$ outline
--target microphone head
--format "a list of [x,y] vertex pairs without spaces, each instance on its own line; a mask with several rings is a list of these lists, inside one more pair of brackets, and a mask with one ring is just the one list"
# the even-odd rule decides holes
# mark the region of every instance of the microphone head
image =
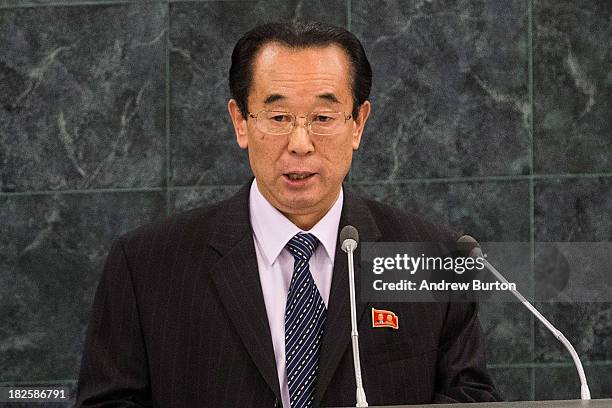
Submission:
[[348,250],[348,246],[351,246],[353,251],[356,248],[359,241],[359,235],[357,229],[351,225],[346,225],[348,226],[343,227],[340,233],[340,240],[342,248],[345,252]]
[[359,241],[359,235],[357,230],[354,226],[350,225],[346,225],[348,226],[343,227],[340,233],[340,241],[343,242],[347,239],[352,239],[356,242],[358,243]]
[[471,236],[469,235],[462,235],[457,241],[457,247],[460,252],[472,255],[472,251],[476,248],[480,249],[479,243]]

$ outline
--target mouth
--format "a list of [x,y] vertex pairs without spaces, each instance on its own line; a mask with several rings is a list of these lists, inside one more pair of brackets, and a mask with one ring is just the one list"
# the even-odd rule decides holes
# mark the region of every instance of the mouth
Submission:
[[287,173],[284,173],[283,176],[287,179],[291,181],[300,181],[309,179],[316,175],[316,173],[306,172],[291,172]]

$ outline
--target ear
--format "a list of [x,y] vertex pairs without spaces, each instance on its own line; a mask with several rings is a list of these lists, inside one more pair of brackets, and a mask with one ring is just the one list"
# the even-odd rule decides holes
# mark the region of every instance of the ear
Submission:
[[366,122],[369,116],[371,111],[371,107],[370,102],[366,100],[359,108],[357,117],[354,120],[354,125],[352,135],[352,144],[353,150],[357,150],[360,144],[361,139]]
[[234,128],[236,136],[236,141],[240,148],[245,149],[248,147],[248,127],[247,129],[248,122],[246,118],[242,116],[242,113],[241,113],[237,103],[234,99],[230,99],[228,103],[228,111],[232,121]]

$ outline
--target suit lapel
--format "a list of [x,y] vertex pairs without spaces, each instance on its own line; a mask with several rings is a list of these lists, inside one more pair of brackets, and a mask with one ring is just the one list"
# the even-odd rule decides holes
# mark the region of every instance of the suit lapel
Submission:
[[276,396],[280,400],[280,391],[273,348],[267,315],[261,287],[249,215],[248,202],[250,183],[227,202],[225,212],[211,238],[210,244],[223,256],[215,265],[211,273],[213,281],[218,291],[219,296],[243,343],[259,371]]
[[[347,255],[341,250],[341,242],[337,241],[331,288],[329,300],[325,333],[322,340],[320,352],[319,370],[315,390],[314,406],[319,406],[340,361],[350,343],[350,303],[348,283],[348,266]],[[376,241],[382,236],[365,202],[361,199],[353,195],[345,189],[344,203],[339,228],[339,233],[345,225],[352,225],[357,228],[361,242],[371,242]],[[366,308],[367,302],[361,302],[360,291],[360,245],[354,254],[355,279],[357,307],[357,320],[359,321]]]

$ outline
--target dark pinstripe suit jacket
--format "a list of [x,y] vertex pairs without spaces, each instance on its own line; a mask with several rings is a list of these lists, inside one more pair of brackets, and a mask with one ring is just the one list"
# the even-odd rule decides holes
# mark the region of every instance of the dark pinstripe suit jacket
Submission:
[[[142,227],[118,239],[113,245],[96,293],[81,366],[76,406],[91,407],[272,407],[281,405],[273,348],[259,278],[248,208],[249,185],[231,198],[221,203],[174,216],[160,223]],[[497,394],[485,370],[483,341],[474,306],[470,304],[396,303],[392,305],[359,303],[358,313],[364,384],[370,405],[496,400]],[[315,399],[316,406],[347,406],[355,404],[355,382],[350,341],[350,324],[347,261],[338,244],[335,260],[325,333],[322,341]],[[346,191],[340,227],[350,224],[358,228],[362,241],[424,241],[453,239],[449,232],[382,204],[358,198]],[[394,310],[401,321],[399,330],[371,328],[370,306]],[[359,280],[359,263],[355,272]]]

